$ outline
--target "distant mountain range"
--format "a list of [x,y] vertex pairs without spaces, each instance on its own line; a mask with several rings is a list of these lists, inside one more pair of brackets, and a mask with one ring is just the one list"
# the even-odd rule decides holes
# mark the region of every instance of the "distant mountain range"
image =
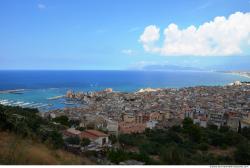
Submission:
[[163,65],[157,64],[153,64],[155,65],[146,65],[141,69],[143,70],[147,70],[158,71],[162,70],[160,71],[167,70],[165,71],[169,70],[173,71],[177,70],[182,71],[205,71],[207,70],[193,67],[186,67],[174,65],[166,64],[161,64]]

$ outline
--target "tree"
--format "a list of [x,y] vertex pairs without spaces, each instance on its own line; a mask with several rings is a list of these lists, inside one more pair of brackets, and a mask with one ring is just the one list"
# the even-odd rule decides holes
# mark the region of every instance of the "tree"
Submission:
[[109,139],[113,145],[114,144],[117,142],[117,137],[115,135],[111,134],[109,137]]
[[69,120],[68,123],[69,127],[73,127],[71,126],[78,127],[79,126],[80,122],[79,120]]
[[69,126],[69,120],[67,116],[60,116],[55,118],[51,121],[53,121],[57,123],[59,123],[65,126]]
[[207,128],[213,130],[218,130],[218,126],[210,123],[211,124],[208,124]]
[[227,126],[221,126],[219,130],[221,132],[228,132],[229,131],[229,127]]
[[248,142],[244,143],[242,143],[238,145],[236,150],[234,154],[235,161],[239,164],[248,165],[250,164],[250,143]]
[[66,143],[73,145],[79,145],[80,143],[80,138],[77,136],[71,136],[73,137],[69,137],[65,139]]
[[210,144],[214,146],[223,146],[221,145],[225,144],[225,140],[223,134],[219,132],[215,131],[216,132],[211,132],[209,135]]
[[200,142],[201,138],[201,131],[200,127],[194,124],[193,123],[192,119],[188,118],[185,118],[183,121],[183,126],[184,132],[186,132],[189,136],[192,141],[196,142]]
[[119,149],[116,150],[112,149],[109,151],[108,152],[108,159],[112,162],[118,164],[121,162],[126,160],[129,159],[128,153],[123,150]]
[[203,142],[204,143],[202,143],[198,145],[197,146],[199,150],[206,151],[208,150],[209,146],[208,144]]
[[139,149],[141,153],[144,153],[152,155],[157,155],[159,153],[159,149],[158,151],[160,145],[154,142],[146,142],[148,143],[144,143],[140,145],[139,144]]
[[83,138],[81,141],[81,146],[85,147],[89,145],[91,141],[87,138]]
[[182,123],[183,124],[183,128],[186,129],[190,128],[193,124],[193,120],[190,118],[185,118]]
[[196,125],[192,125],[188,130],[188,133],[191,140],[195,142],[200,142],[202,136],[201,135],[201,131],[200,127]]
[[181,149],[179,149],[176,145],[172,145],[166,148],[164,146],[161,150],[161,160],[162,160],[164,164],[174,165],[178,165],[183,164],[184,159],[184,155]]
[[54,130],[55,131],[52,131],[49,135],[49,141],[52,143],[53,147],[57,149],[62,147],[64,143],[62,136],[62,134]]
[[241,121],[239,121],[238,129],[238,133],[241,133]]
[[241,135],[242,135],[248,139],[249,141],[250,139],[250,127],[244,127],[241,131]]
[[76,130],[83,131],[87,129],[84,127],[77,127]]

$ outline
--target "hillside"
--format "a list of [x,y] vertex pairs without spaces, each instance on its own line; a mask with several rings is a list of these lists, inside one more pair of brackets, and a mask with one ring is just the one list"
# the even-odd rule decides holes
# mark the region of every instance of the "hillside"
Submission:
[[72,164],[76,165],[85,164],[94,164],[90,160],[84,157],[77,156],[75,155],[62,150],[53,150],[49,148],[45,145],[41,143],[36,142],[36,141],[18,136],[13,133],[1,132],[0,133],[0,164],[3,165],[3,164],[20,165],[26,164],[31,165],[68,165]]

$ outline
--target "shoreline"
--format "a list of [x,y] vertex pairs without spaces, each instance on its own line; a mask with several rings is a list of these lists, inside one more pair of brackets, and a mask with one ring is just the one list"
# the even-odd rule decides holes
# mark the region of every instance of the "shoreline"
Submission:
[[13,94],[23,92],[27,90],[28,89],[13,89],[9,90],[0,90],[0,94],[13,93]]
[[[93,97],[104,94],[112,93],[115,94],[120,94],[131,95],[138,94],[138,95],[146,93],[155,92],[160,92],[166,90],[182,90],[179,88],[153,88],[147,87],[145,88],[141,88],[135,91],[127,92],[119,91],[115,91],[111,89],[111,88],[99,91],[81,92],[67,91],[64,95],[60,95],[52,97],[46,98],[45,99],[50,101],[57,100],[63,98],[77,99],[81,100],[88,101]],[[30,105],[34,104],[35,103],[26,102],[22,102],[22,104],[19,104],[21,103],[17,101],[13,104],[15,104],[15,106],[20,106],[24,105],[25,106],[29,106],[32,108],[38,108],[39,110],[40,113],[49,112],[47,111],[64,109],[66,107],[56,107],[49,110],[44,110],[46,111],[39,109],[40,108],[46,106],[51,106],[52,105],[48,102],[42,105],[42,104],[38,107],[31,106]],[[230,86],[249,85],[250,85],[248,82],[243,82],[245,81],[239,82],[241,81],[234,81],[236,82],[226,84],[221,86],[220,85],[204,86],[198,86],[182,87],[180,88],[187,89],[193,88],[192,89],[203,87],[207,88],[216,87],[221,88],[219,87]],[[14,89],[16,90],[12,90],[0,91],[0,93],[10,93],[22,91],[24,91],[27,89]],[[59,104],[68,105],[77,105],[77,103],[71,103],[67,104],[65,103],[61,103]],[[0,102],[0,104],[8,104],[8,102]]]
[[238,75],[242,77],[249,78],[250,80],[250,75],[246,74],[238,73],[234,72],[229,74]]
[[56,96],[48,98],[46,99],[48,100],[55,100],[60,99],[65,97],[65,95],[58,95],[60,96]]
[[243,72],[229,71],[216,71],[218,72],[227,74],[236,75],[241,76],[239,77],[244,77],[250,79],[250,72]]

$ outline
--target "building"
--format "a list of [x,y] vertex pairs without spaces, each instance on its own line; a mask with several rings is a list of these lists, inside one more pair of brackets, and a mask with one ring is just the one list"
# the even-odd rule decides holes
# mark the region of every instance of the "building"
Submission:
[[238,131],[240,121],[239,118],[234,118],[236,117],[232,118],[229,118],[227,121],[227,125],[230,129],[234,131]]
[[117,121],[109,120],[107,120],[107,129],[109,133],[116,135],[118,134],[118,127],[119,129],[118,122]]
[[144,132],[146,128],[146,124],[144,123],[138,123],[132,122],[134,123],[124,122],[119,122],[119,133],[129,134],[132,133],[139,133]]
[[134,115],[129,113],[124,114],[122,116],[122,120],[127,123],[131,122],[135,122],[136,119]]
[[70,128],[66,130],[63,132],[63,134],[65,138],[68,137],[75,137],[80,136],[81,132],[82,131],[77,130],[74,128]]
[[250,119],[245,119],[241,120],[241,128],[248,127],[250,127]]
[[146,128],[152,129],[156,127],[156,124],[159,122],[157,121],[150,121],[146,122]]
[[210,123],[219,127],[223,126],[225,122],[224,119],[224,114],[221,112],[217,112],[213,111],[215,112],[210,112],[209,115],[209,121]]
[[106,134],[102,132],[95,130],[86,130],[82,132],[81,131],[80,137],[81,139],[86,138],[90,140],[92,144],[93,143],[94,143],[101,147],[107,146],[109,143],[108,134]]
[[161,118],[161,114],[158,112],[153,112],[149,114],[149,119],[152,121],[159,121]]

